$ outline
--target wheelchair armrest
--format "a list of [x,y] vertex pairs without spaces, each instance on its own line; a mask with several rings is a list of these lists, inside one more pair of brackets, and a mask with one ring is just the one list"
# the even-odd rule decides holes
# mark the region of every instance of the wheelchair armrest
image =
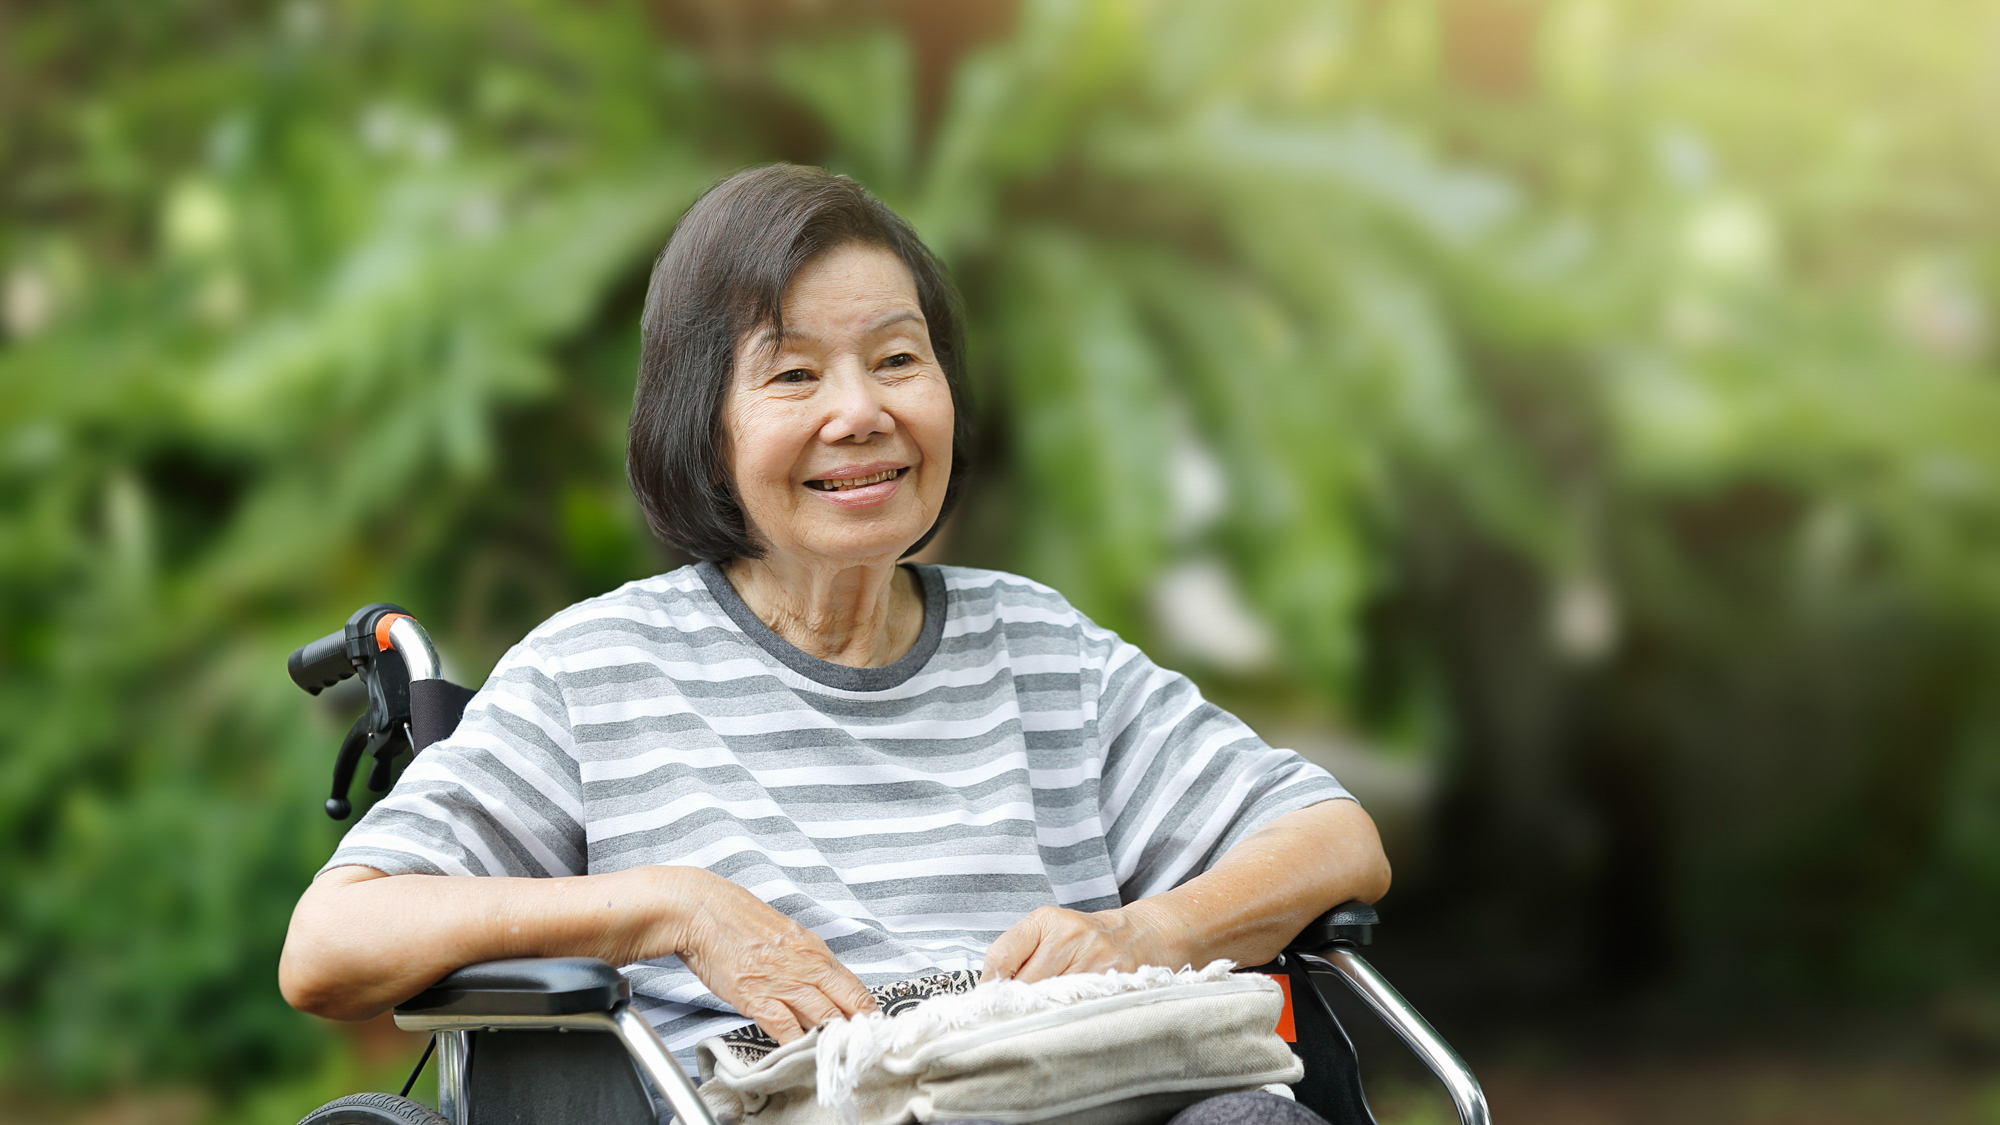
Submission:
[[470,1016],[550,1016],[609,1011],[631,996],[630,984],[613,966],[596,958],[566,957],[502,960],[462,967],[394,1009],[399,1014]]
[[1351,900],[1328,911],[1312,921],[1286,946],[1286,952],[1316,952],[1337,944],[1364,946],[1372,944],[1372,928],[1379,923],[1379,915],[1373,906],[1356,900]]

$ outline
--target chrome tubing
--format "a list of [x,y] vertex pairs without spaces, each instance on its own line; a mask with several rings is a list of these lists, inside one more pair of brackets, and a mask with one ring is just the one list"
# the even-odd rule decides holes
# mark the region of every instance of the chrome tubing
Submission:
[[455,1125],[467,1125],[466,1085],[469,1031],[459,1030],[439,1030],[434,1033],[437,1037],[438,1110],[440,1115]]
[[442,679],[441,663],[435,648],[426,631],[414,618],[402,614],[389,623],[388,635],[391,645],[403,658],[410,681]]
[[1456,1052],[1394,988],[1387,980],[1351,948],[1336,946],[1322,954],[1298,954],[1310,964],[1323,966],[1341,977],[1384,1022],[1393,1029],[1443,1082],[1456,1108],[1462,1125],[1490,1125],[1489,1105],[1478,1081]]
[[679,1125],[718,1125],[715,1117],[690,1080],[654,1030],[631,1006],[628,1001],[614,1007],[608,1018],[634,1060],[669,1104]]

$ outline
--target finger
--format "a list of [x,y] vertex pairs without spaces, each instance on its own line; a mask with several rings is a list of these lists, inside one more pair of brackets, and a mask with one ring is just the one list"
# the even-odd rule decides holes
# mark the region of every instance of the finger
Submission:
[[866,985],[832,953],[819,936],[801,927],[800,934],[809,941],[809,948],[793,961],[797,967],[789,970],[790,977],[824,995],[835,1007],[838,1015],[852,1015],[875,1010],[878,1006]]
[[1017,971],[1016,978],[1030,983],[1078,970],[1078,962],[1088,943],[1088,936],[1074,915],[1060,914],[1043,919],[1036,948]]
[[1078,960],[1090,944],[1096,932],[1088,916],[1060,908],[1042,907],[1033,912],[1024,920],[1021,929],[1031,925],[1035,940],[1033,948],[1025,951],[1013,973],[1016,979],[1033,982],[1079,970]]
[[744,1015],[754,1020],[763,1031],[780,1044],[787,1043],[803,1035],[804,1029],[790,1008],[778,999],[765,997],[745,1005],[740,1011]]
[[1045,938],[1015,974],[1015,979],[1029,983],[1065,974],[1073,970],[1075,959],[1075,951],[1071,943]]
[[785,1000],[803,1030],[815,1029],[834,1019],[841,1018],[844,1014],[832,1000],[816,989],[789,997]]
[[1036,920],[1031,916],[1017,923],[1005,932],[988,948],[981,973],[984,979],[1007,979],[1017,977],[1020,968],[1034,953],[1040,941],[1040,928]]
[[1003,940],[1011,936],[1014,943],[1007,952],[1009,963],[1003,973],[1003,977],[1018,977],[1024,966],[1055,944],[1060,942],[1070,928],[1071,912],[1052,906],[1043,906],[1033,910],[1003,936]]
[[819,985],[820,990],[838,1009],[840,1014],[850,1016],[877,1010],[879,1006],[870,990],[852,971],[835,962]]

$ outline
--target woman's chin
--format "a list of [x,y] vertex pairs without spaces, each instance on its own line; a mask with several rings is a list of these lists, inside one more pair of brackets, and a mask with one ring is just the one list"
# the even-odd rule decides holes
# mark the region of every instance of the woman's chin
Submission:
[[790,554],[823,560],[856,563],[900,559],[930,526],[928,521],[918,527],[915,521],[903,519],[826,521],[836,525],[812,527],[790,543],[773,544],[774,554]]

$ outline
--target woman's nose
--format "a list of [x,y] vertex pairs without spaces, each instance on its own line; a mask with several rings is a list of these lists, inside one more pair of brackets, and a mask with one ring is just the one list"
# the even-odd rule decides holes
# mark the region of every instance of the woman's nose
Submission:
[[829,379],[829,413],[820,431],[820,439],[828,443],[864,441],[875,435],[892,433],[896,422],[887,409],[882,386],[865,372],[839,371]]

